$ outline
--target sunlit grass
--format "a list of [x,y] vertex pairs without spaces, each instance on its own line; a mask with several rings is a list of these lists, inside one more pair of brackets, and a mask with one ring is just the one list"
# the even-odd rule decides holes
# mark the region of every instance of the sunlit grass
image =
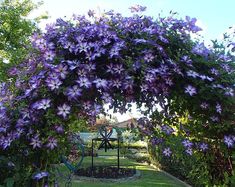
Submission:
[[[139,170],[141,171],[141,177],[137,179],[133,180],[118,182],[106,182],[78,181],[73,181],[72,183],[72,187],[153,187],[157,186],[162,187],[160,186],[167,187],[183,187],[184,185],[177,181],[164,174],[164,173],[153,168],[146,164],[142,163],[138,163],[133,160],[128,159],[120,158],[120,163],[121,167],[134,167]],[[111,165],[115,165],[116,163],[116,158],[110,158],[106,157],[108,158],[95,158],[94,160],[94,164],[97,165],[104,165],[106,166]],[[91,157],[85,157],[84,162],[83,162],[81,167],[87,167],[91,166]],[[62,167],[61,169],[65,171],[65,166],[60,166]],[[63,183],[61,183],[61,186],[63,186]]]

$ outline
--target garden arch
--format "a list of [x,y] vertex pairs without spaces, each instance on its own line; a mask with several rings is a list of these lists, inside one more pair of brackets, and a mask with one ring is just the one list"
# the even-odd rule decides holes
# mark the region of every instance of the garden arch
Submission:
[[[53,155],[60,155],[62,149],[56,148],[65,144],[66,134],[70,128],[69,123],[78,117],[92,123],[97,115],[103,111],[102,104],[108,104],[118,112],[126,112],[129,103],[136,102],[140,107],[143,103],[149,111],[157,104],[161,105],[162,111],[154,111],[151,122],[146,119],[141,119],[142,133],[152,141],[159,141],[156,137],[156,125],[161,126],[161,142],[166,145],[165,154],[169,156],[174,152],[167,144],[167,136],[177,133],[185,137],[185,145],[187,153],[192,155],[193,151],[205,152],[215,146],[221,150],[226,151],[225,147],[232,148],[234,140],[233,114],[234,94],[234,57],[222,48],[213,47],[207,48],[203,43],[191,40],[191,34],[195,34],[201,29],[195,25],[195,18],[178,19],[171,15],[165,18],[160,17],[156,20],[150,17],[135,14],[131,17],[124,17],[111,11],[106,13],[101,17],[96,17],[91,10],[88,19],[83,16],[75,16],[70,22],[59,18],[55,24],[47,25],[45,33],[37,33],[32,37],[33,51],[27,60],[18,67],[11,69],[10,73],[16,77],[16,87],[13,98],[6,84],[2,84],[1,91],[2,98],[1,105],[1,138],[0,145],[5,154],[11,154],[15,153],[14,146],[21,146],[17,154],[25,154],[25,150],[33,156],[27,162],[33,164],[40,154],[38,162],[42,170],[49,162],[54,162]],[[224,170],[228,170],[228,166]]]

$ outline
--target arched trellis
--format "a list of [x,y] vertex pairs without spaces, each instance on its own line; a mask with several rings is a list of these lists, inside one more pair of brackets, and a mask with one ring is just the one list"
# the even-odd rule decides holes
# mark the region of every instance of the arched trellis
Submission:
[[[203,142],[210,139],[219,139],[232,148],[234,140],[232,134],[234,130],[231,124],[234,117],[233,113],[234,67],[233,63],[234,57],[223,49],[208,48],[202,43],[194,42],[189,35],[200,30],[195,24],[195,20],[188,17],[184,20],[175,18],[171,15],[167,18],[159,18],[155,20],[151,17],[135,15],[131,17],[123,17],[119,14],[108,12],[102,17],[95,17],[91,14],[91,20],[81,16],[74,16],[73,20],[67,21],[59,18],[55,24],[47,25],[45,33],[40,34],[36,33],[32,38],[32,42],[34,50],[26,62],[11,71],[17,77],[16,84],[16,98],[8,97],[10,92],[6,91],[5,85],[2,86],[2,103],[12,108],[2,107],[1,127],[6,129],[0,132],[3,136],[0,145],[4,151],[14,145],[14,141],[25,142],[33,151],[49,149],[55,151],[57,146],[65,136],[63,132],[69,129],[67,125],[76,117],[88,119],[92,122],[98,114],[103,112],[102,106],[106,104],[120,112],[126,112],[129,103],[136,102],[140,107],[143,103],[149,110],[158,104],[163,108],[160,112],[155,111],[161,120],[159,121],[163,134],[172,127],[188,137],[190,132],[194,140],[208,145],[213,142]],[[154,129],[153,123],[144,123],[145,136],[149,136]],[[187,124],[180,126],[175,120],[183,117],[187,119]],[[14,131],[18,132],[15,137],[8,134]]]

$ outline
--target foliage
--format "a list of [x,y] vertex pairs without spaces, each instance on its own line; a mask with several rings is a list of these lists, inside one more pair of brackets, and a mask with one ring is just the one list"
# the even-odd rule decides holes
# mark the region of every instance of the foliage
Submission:
[[[101,17],[94,16],[94,12],[89,11],[89,20],[84,16],[74,16],[72,20],[57,19],[56,23],[47,26],[45,34],[35,33],[32,39],[33,51],[28,60],[16,67],[17,90],[12,94],[7,88],[7,84],[2,84],[1,92],[2,96],[1,109],[1,137],[0,146],[3,155],[16,155],[28,149],[28,159],[23,163],[29,167],[31,172],[44,171],[53,163],[59,162],[59,156],[65,152],[69,141],[66,137],[70,135],[70,125],[76,117],[93,125],[97,115],[104,112],[103,105],[107,104],[116,111],[123,112],[127,111],[131,103],[136,102],[140,107],[143,103],[149,112],[158,104],[163,109],[152,114],[152,122],[145,118],[139,120],[141,133],[154,144],[161,144],[165,146],[163,153],[167,156],[171,156],[173,152],[170,141],[172,136],[180,135],[184,138],[183,143],[186,153],[191,155],[195,152],[207,151],[210,156],[215,149],[215,161],[226,160],[230,155],[229,150],[233,147],[234,141],[234,63],[234,56],[222,46],[207,48],[202,42],[191,40],[191,34],[196,33],[201,29],[195,25],[196,20],[191,18],[177,19],[173,13],[168,17],[155,20],[153,18],[136,14],[130,17],[123,17],[119,14],[111,11],[106,13]],[[221,162],[219,166],[209,168],[213,183],[218,181],[213,178],[213,172],[219,168],[219,182],[223,182],[225,173],[231,171],[231,167],[225,162]],[[30,168],[34,163],[36,167]]]
[[211,186],[213,180],[213,184],[219,186],[229,186],[229,177],[225,175],[225,181],[221,184],[219,178],[219,172],[215,171],[215,179],[212,179],[211,172],[213,165],[210,163],[216,164],[220,164],[214,162],[215,159],[214,154],[208,151],[206,152],[194,152],[194,155],[185,154],[185,149],[181,142],[183,141],[183,137],[178,136],[171,139],[171,147],[174,147],[174,154],[170,156],[164,154],[164,146],[151,147],[156,150],[156,154],[154,155],[157,159],[163,169],[167,171],[173,175],[181,179],[194,186]]
[[[0,79],[5,80],[10,77],[6,73],[9,69],[9,68],[18,64],[24,60],[30,49],[30,42],[29,38],[33,32],[37,30],[36,23],[44,17],[39,17],[31,20],[26,17],[34,10],[39,7],[41,3],[34,4],[31,0],[5,0],[0,3]],[[14,69],[10,72],[14,74]]]
[[[150,153],[154,163],[160,167],[168,172],[194,186],[225,186],[229,185],[231,176],[231,169],[229,153],[230,150],[222,149],[217,147],[210,142],[210,147],[206,144],[198,142],[194,142],[190,141],[183,136],[179,134],[168,135],[168,137],[163,139],[159,138],[163,135],[157,134],[153,137],[158,137],[159,139],[150,140],[149,145],[149,153]],[[221,143],[220,146],[224,146]]]
[[128,144],[128,145],[132,143],[136,140],[136,138],[135,134],[132,133],[131,130],[127,130],[123,131],[121,135],[123,143]]

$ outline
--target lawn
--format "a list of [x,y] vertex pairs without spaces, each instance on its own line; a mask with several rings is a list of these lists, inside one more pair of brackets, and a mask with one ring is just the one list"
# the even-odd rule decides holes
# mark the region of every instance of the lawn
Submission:
[[[174,179],[168,176],[164,173],[161,171],[159,171],[146,164],[140,163],[138,163],[133,160],[128,159],[124,158],[120,158],[120,162],[121,166],[131,167],[135,167],[137,169],[141,171],[141,177],[137,179],[133,180],[125,181],[117,183],[113,182],[97,182],[81,181],[77,181],[73,180],[72,185],[74,187],[127,187],[153,187],[157,186],[166,187],[181,187],[185,186],[185,185]],[[94,160],[94,164],[97,165],[115,165],[116,163],[116,158],[112,157],[108,157],[106,158],[95,158]],[[85,158],[83,162],[82,167],[86,167],[91,165],[91,157],[85,157]],[[65,169],[63,165],[61,169],[63,170]],[[64,186],[62,182],[60,186]]]

